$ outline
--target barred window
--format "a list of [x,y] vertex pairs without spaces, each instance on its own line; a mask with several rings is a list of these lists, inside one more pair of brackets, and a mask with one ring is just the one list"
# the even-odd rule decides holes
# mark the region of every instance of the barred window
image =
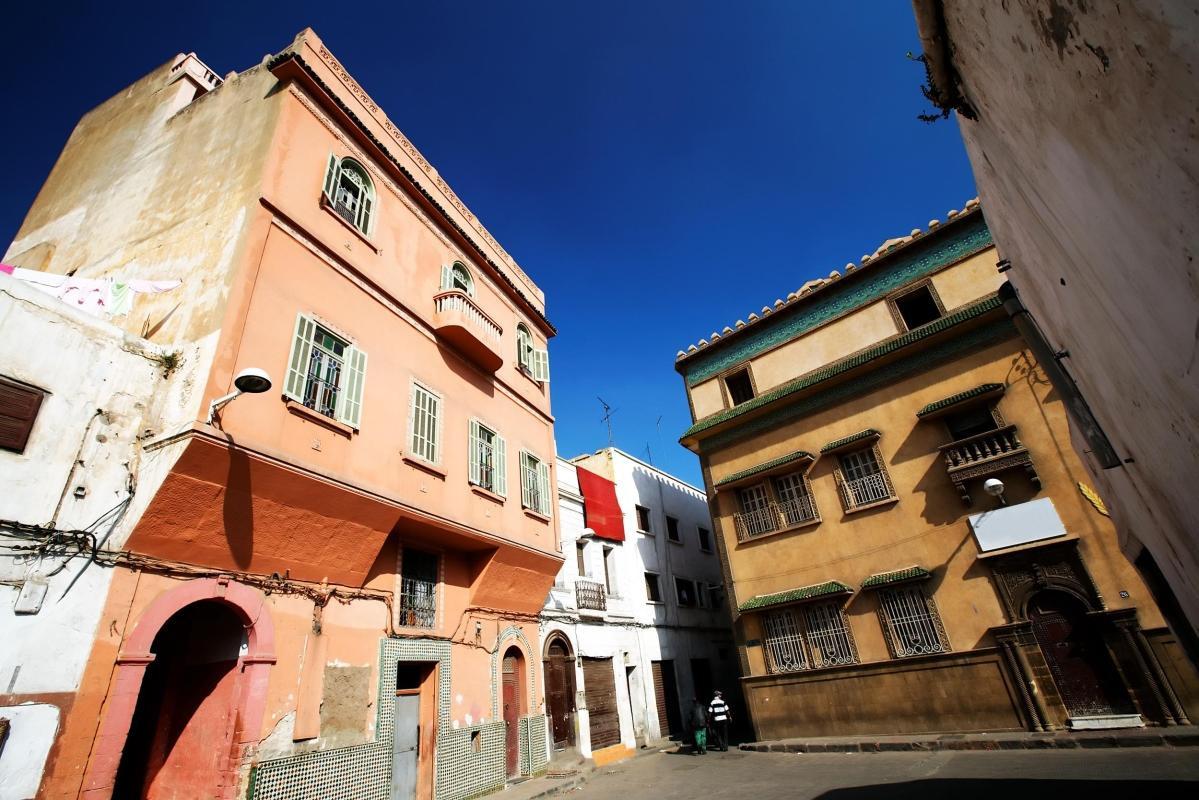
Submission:
[[365,169],[357,162],[349,158],[340,159],[330,154],[326,172],[323,192],[327,201],[336,214],[364,234],[369,234],[371,229],[372,208],[375,197],[372,183]]
[[285,396],[321,414],[337,420],[355,429],[360,427],[362,401],[367,359],[365,352],[330,331],[310,316],[298,314],[293,336],[284,391]]
[[847,511],[894,497],[893,489],[878,456],[874,445],[839,455],[839,466],[838,481],[844,505]]
[[897,658],[946,652],[950,652],[950,645],[934,601],[917,585],[879,591],[879,612],[880,621],[893,656]]
[[401,582],[399,602],[399,622],[401,626],[432,628],[436,627],[436,596],[438,580],[439,562],[437,555],[405,548],[401,555]]
[[469,480],[473,484],[502,496],[507,496],[506,471],[506,445],[503,437],[477,420],[470,420],[469,442]]
[[424,387],[414,382],[412,396],[411,425],[411,449],[413,455],[431,463],[439,463],[440,415],[441,398]]
[[821,603],[807,606],[801,609],[787,609],[763,615],[764,638],[763,643],[768,673],[789,672],[857,663],[858,657],[855,645],[841,606],[834,603]]
[[522,451],[520,455],[522,502],[523,507],[546,516],[550,516],[550,499],[548,469],[548,465],[528,451]]

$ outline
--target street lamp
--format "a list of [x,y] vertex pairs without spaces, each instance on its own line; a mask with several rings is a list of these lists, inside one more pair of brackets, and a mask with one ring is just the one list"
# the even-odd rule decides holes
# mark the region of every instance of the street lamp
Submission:
[[264,370],[257,368],[248,368],[241,371],[234,379],[235,391],[214,400],[210,403],[207,424],[212,425],[219,410],[232,401],[243,394],[256,394],[268,391],[272,387],[272,382],[269,376]]
[[998,499],[1000,506],[1006,506],[1007,504],[1004,495],[1005,487],[1002,481],[996,478],[989,478],[984,483],[984,490],[990,495]]

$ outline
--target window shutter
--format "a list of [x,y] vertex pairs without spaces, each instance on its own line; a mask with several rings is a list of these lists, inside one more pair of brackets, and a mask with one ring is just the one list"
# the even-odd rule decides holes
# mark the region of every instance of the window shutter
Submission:
[[472,418],[469,422],[469,483],[477,485],[481,485],[481,439],[480,424]]
[[24,450],[44,396],[42,392],[0,379],[0,448],[20,453]]
[[357,430],[360,426],[361,409],[367,358],[365,352],[351,345],[346,351],[345,360],[346,369],[342,379],[343,385],[339,387],[340,395],[337,404],[337,419]]
[[339,161],[335,155],[330,154],[326,173],[325,177],[323,193],[331,203],[334,199],[334,193],[339,172]]
[[522,506],[526,508],[532,508],[532,481],[536,476],[531,474],[529,467],[529,455],[525,451],[521,451],[519,459],[519,467],[522,497]]
[[364,187],[358,211],[357,218],[358,221],[356,227],[365,235],[369,235],[373,200],[370,191]]
[[539,487],[539,496],[541,508],[536,509],[547,516],[550,516],[550,506],[548,464],[540,461],[537,465],[537,479]]
[[288,361],[288,368],[284,391],[285,396],[297,402],[303,403],[311,352],[312,338],[316,323],[310,318],[302,314],[298,314],[295,327],[291,349]]
[[532,349],[532,371],[534,379],[545,384],[549,382],[548,350]]
[[442,265],[441,270],[441,279],[440,288],[443,292],[453,288],[453,282],[452,267],[448,265]]
[[505,440],[497,434],[494,437],[494,463],[493,467],[494,481],[493,491],[500,496],[507,497],[506,466],[506,447]]

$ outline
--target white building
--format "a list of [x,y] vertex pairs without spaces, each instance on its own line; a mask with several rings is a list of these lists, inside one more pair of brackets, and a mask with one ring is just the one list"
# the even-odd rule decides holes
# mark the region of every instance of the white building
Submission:
[[546,704],[558,751],[577,746],[579,754],[602,764],[624,757],[643,743],[684,734],[685,709],[694,695],[707,702],[713,688],[734,688],[737,680],[735,654],[705,493],[611,446],[592,455],[558,461],[559,519],[565,561],[540,619],[546,679]]
[[0,719],[9,721],[0,759],[0,800],[37,796],[49,752],[59,732],[64,703],[96,702],[78,694],[87,658],[98,635],[113,638],[100,619],[111,578],[113,552],[119,550],[164,473],[140,442],[187,421],[178,417],[194,387],[195,352],[159,346],[127,334],[110,323],[72,307],[5,274],[0,275],[0,405],[0,651]]

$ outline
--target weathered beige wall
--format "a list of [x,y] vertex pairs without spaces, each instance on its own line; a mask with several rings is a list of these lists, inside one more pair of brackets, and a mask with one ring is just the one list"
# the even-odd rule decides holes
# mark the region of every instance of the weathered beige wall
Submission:
[[1132,0],[1118,4],[1022,0],[984,6],[960,0],[944,0],[944,15],[955,67],[978,121],[959,121],[990,225],[1001,254],[1013,262],[1010,277],[1054,346],[1070,350],[1067,365],[1126,465],[1094,475],[1116,520],[1127,555],[1135,556],[1144,542],[1163,571],[1193,625],[1199,625],[1199,498],[1194,486],[1199,438],[1199,293],[1195,260],[1199,226],[1199,21],[1192,4]]

